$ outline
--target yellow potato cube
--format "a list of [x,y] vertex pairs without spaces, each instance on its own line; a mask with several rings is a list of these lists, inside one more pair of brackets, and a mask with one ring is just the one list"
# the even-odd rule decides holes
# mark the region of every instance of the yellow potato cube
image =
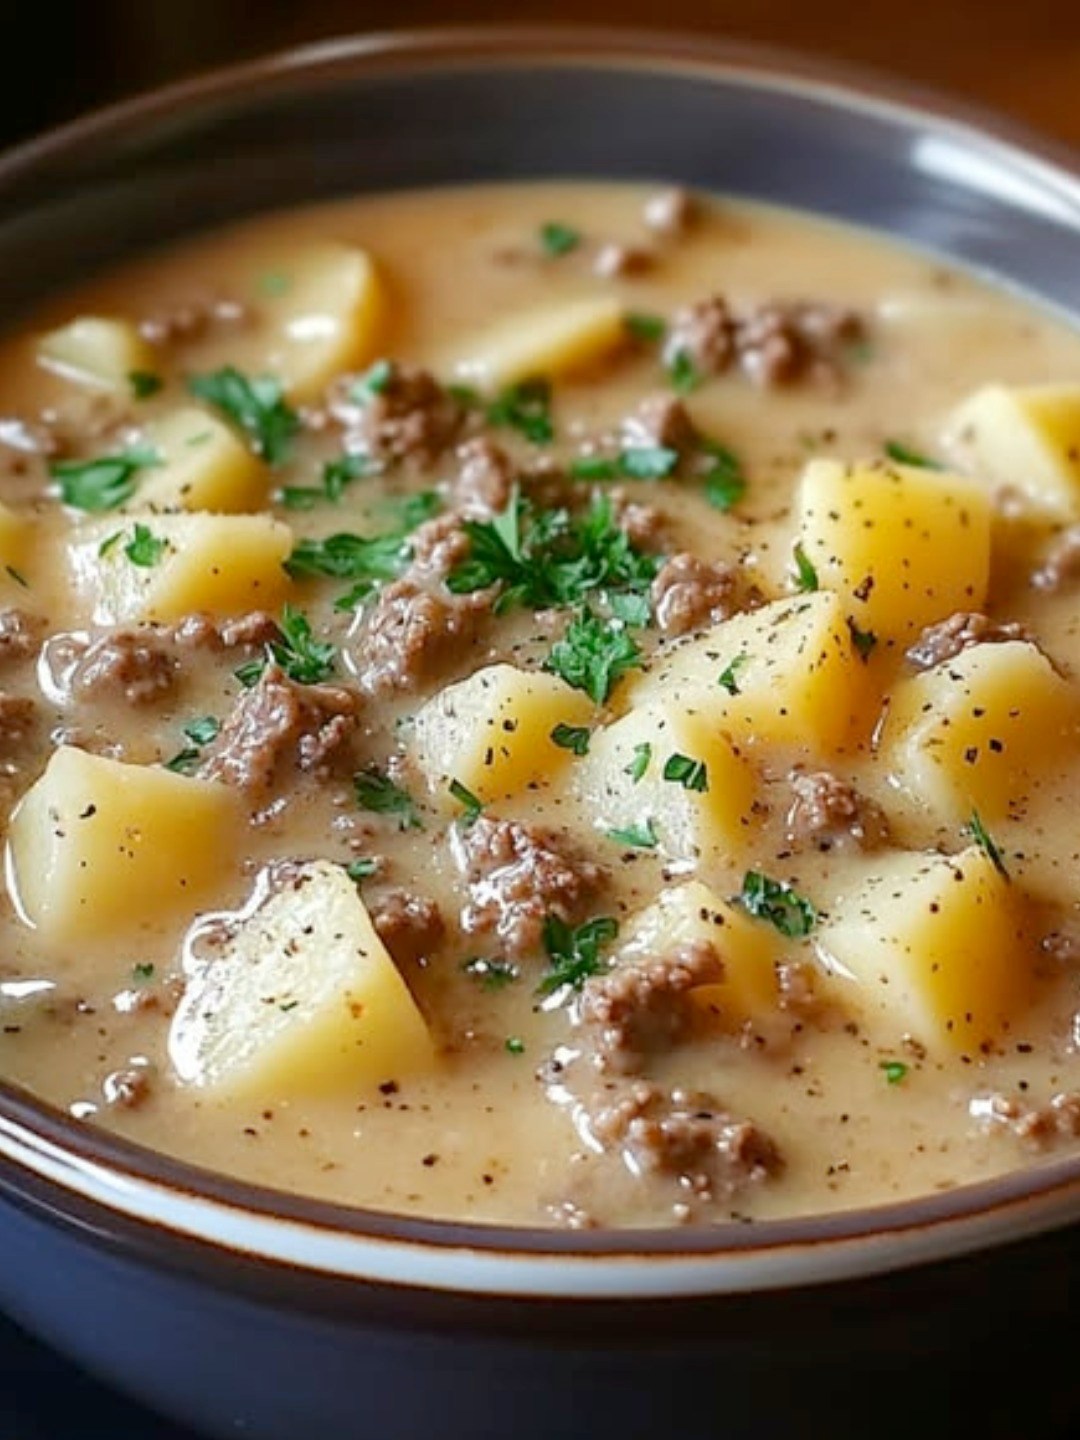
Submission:
[[887,642],[902,639],[959,610],[977,610],[985,603],[990,565],[990,505],[985,488],[971,478],[888,462],[854,465],[820,458],[806,466],[799,487],[799,540],[823,587],[838,592],[857,627]]
[[128,935],[159,924],[168,914],[189,915],[212,888],[233,852],[240,831],[233,792],[223,786],[179,775],[162,768],[128,764],[62,746],[16,808],[9,831],[10,874],[19,909],[47,945],[66,946],[81,939]]
[[209,960],[192,967],[185,995],[172,1023],[168,1051],[181,1081],[272,1102],[294,1096],[377,1085],[432,1066],[435,1050],[424,1019],[373,925],[356,888],[339,865],[315,860],[284,881],[253,912],[240,919]]
[[631,691],[634,705],[664,698],[680,704],[689,694],[739,746],[750,743],[773,744],[815,751],[836,750],[869,730],[876,713],[876,700],[868,682],[865,663],[856,652],[840,598],[828,590],[780,600],[728,620],[672,649],[635,683]]
[[416,716],[410,742],[413,754],[433,793],[453,804],[446,787],[456,779],[484,802],[504,798],[547,781],[568,762],[569,752],[553,743],[552,732],[558,725],[587,726],[594,710],[588,699],[555,676],[541,671],[524,671],[508,664],[496,664],[479,670],[465,680],[440,691]]
[[113,318],[83,316],[43,336],[39,343],[38,354],[43,364],[64,376],[79,382],[130,394],[132,372],[154,372],[158,362],[152,348],[129,322]]
[[951,414],[947,430],[949,450],[977,476],[995,486],[1007,487],[1025,497],[1035,510],[1057,518],[1075,518],[1080,511],[1080,383],[1018,387],[987,385],[968,398]]
[[199,609],[217,615],[239,615],[254,609],[276,609],[288,595],[290,581],[282,565],[293,547],[290,528],[267,515],[211,515],[199,513],[148,517],[144,525],[153,542],[162,542],[164,548],[151,564],[135,564],[127,553],[137,521],[108,520],[81,526],[69,548],[70,567],[76,590],[97,624],[120,624],[136,621],[169,622]]
[[13,573],[20,574],[26,562],[30,527],[29,522],[0,500],[0,593],[7,594],[9,590],[21,588]]
[[145,427],[145,445],[158,456],[160,463],[142,471],[137,493],[126,509],[163,511],[176,510],[239,513],[258,511],[268,504],[269,478],[267,468],[224,422],[197,406],[187,406],[170,412]]
[[703,1010],[722,1029],[736,1029],[747,1021],[763,1020],[776,1008],[778,997],[776,965],[782,950],[777,932],[755,920],[700,881],[690,881],[663,891],[658,900],[629,921],[614,962],[665,954],[698,940],[713,945],[723,966],[722,980],[699,987],[693,994]]
[[456,378],[492,392],[533,377],[557,378],[601,362],[626,342],[622,306],[610,297],[592,297],[551,303],[528,311],[507,315],[492,324],[488,330],[472,339],[449,364]]
[[1077,733],[1077,698],[1072,686],[1057,674],[1047,658],[1032,643],[1012,642],[973,646],[952,659],[895,686],[878,747],[893,784],[920,814],[928,811],[939,823],[956,825],[969,820],[973,809],[987,822],[1023,815],[1033,785],[1052,771],[1056,759]]
[[659,854],[690,867],[702,860],[737,863],[751,832],[756,783],[752,768],[718,727],[709,709],[694,697],[640,706],[594,735],[588,755],[578,766],[578,791],[597,827],[607,832],[646,828]]
[[908,1034],[933,1049],[971,1051],[1001,1038],[1023,1017],[1031,995],[1033,946],[1025,933],[1025,906],[1021,896],[980,848],[973,846],[955,856],[895,852],[880,861],[874,874],[837,903],[817,935],[818,950],[834,974],[837,997],[894,1044]]

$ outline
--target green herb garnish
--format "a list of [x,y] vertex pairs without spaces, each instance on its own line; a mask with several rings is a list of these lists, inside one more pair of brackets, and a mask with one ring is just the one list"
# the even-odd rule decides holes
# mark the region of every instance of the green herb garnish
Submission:
[[375,766],[370,766],[353,776],[354,790],[359,807],[375,813],[399,816],[400,829],[423,828],[411,796]]
[[461,964],[463,971],[479,983],[482,989],[492,991],[503,988],[507,985],[516,981],[521,973],[514,963],[500,958],[472,957]]
[[887,440],[883,447],[884,452],[888,458],[899,464],[938,471],[944,468],[939,462],[909,447],[901,442],[893,440]]
[[100,544],[98,548],[98,553],[99,557],[104,557],[122,540],[124,531],[118,530],[106,537]]
[[462,805],[464,813],[464,822],[467,826],[473,824],[482,813],[484,808],[484,803],[470,790],[461,782],[455,778],[450,781],[448,789],[452,797]]
[[747,654],[743,653],[738,655],[727,665],[718,678],[718,683],[730,696],[737,696],[740,692],[737,680],[738,671],[750,660]]
[[247,663],[236,670],[235,675],[247,689],[257,683],[269,659],[273,660],[289,678],[300,684],[315,684],[324,681],[333,673],[336,662],[336,650],[332,643],[315,641],[309,620],[302,612],[286,603],[279,624],[283,639],[271,641],[267,646],[265,656]]
[[321,540],[300,540],[285,562],[285,569],[295,578],[320,576],[355,581],[353,588],[336,602],[337,609],[352,609],[372,592],[379,583],[396,578],[408,562],[410,551],[407,536],[399,532],[390,534],[365,537],[349,533],[338,533]]
[[505,1042],[505,1049],[510,1055],[519,1056],[525,1053],[525,1046],[524,1041],[519,1037],[513,1036],[507,1038]]
[[874,632],[861,630],[850,617],[847,622],[853,645],[860,658],[864,661],[868,660],[869,656],[877,644],[877,637]]
[[374,467],[368,456],[356,454],[345,454],[324,464],[320,484],[316,486],[283,487],[281,494],[281,503],[286,508],[294,510],[311,510],[321,503],[338,503],[347,487],[355,480],[373,473]]
[[667,364],[667,371],[669,382],[677,394],[684,395],[690,393],[701,384],[703,378],[689,354],[684,350],[678,350]]
[[132,966],[132,978],[138,982],[146,982],[152,979],[155,973],[155,964],[148,962],[143,963],[137,963]]
[[185,747],[163,764],[164,768],[178,774],[191,774],[196,767],[201,757],[200,752],[197,748]]
[[196,745],[204,746],[212,742],[219,734],[221,726],[220,722],[216,717],[208,715],[195,719],[183,727],[183,734]]
[[619,456],[619,469],[621,474],[631,479],[648,480],[665,478],[671,475],[678,463],[679,457],[678,451],[672,448],[663,446],[640,446],[626,449]]
[[272,466],[280,465],[287,457],[292,440],[299,428],[299,417],[284,399],[283,385],[273,377],[248,378],[233,366],[227,366],[217,371],[191,377],[187,385],[192,394],[219,410],[243,429],[260,455]]
[[688,791],[703,793],[708,791],[707,763],[675,752],[665,762],[661,777],[666,781],[680,785]]
[[384,358],[375,363],[351,385],[348,394],[350,400],[357,404],[363,405],[369,403],[372,397],[383,393],[387,390],[394,378],[395,368],[392,362]]
[[162,377],[153,372],[136,369],[129,372],[127,377],[134,397],[139,400],[150,398],[161,390],[165,384]]
[[970,820],[964,830],[989,859],[997,872],[1007,881],[1011,878],[1005,864],[1001,850],[987,830],[977,811],[973,810]]
[[346,863],[344,867],[347,875],[353,882],[358,884],[376,873],[379,864],[374,858],[366,857],[360,857]]
[[796,589],[801,592],[813,592],[819,589],[819,581],[816,569],[806,554],[800,541],[794,546],[793,556],[795,564],[795,579]]
[[706,441],[704,447],[713,462],[704,477],[704,492],[707,502],[718,511],[726,512],[733,508],[745,495],[748,483],[738,457],[728,448],[717,442]]
[[124,553],[131,563],[143,568],[152,568],[158,564],[169,545],[165,539],[154,536],[149,527],[136,522],[131,540],[124,547]]
[[583,691],[599,706],[605,703],[618,679],[629,670],[640,667],[643,661],[640,648],[629,633],[621,624],[601,618],[586,608],[582,608],[571,621],[563,638],[555,644],[545,662],[545,668],[558,675],[568,684]]
[[748,871],[745,876],[739,901],[750,914],[771,923],[780,933],[789,938],[800,938],[809,934],[819,918],[818,912],[811,902],[785,883],[771,879],[760,872]]
[[540,243],[545,252],[552,257],[559,257],[571,252],[581,244],[582,237],[579,231],[561,222],[549,222],[542,225],[540,231]]
[[632,759],[628,765],[624,767],[624,772],[630,776],[633,783],[638,784],[647,772],[652,756],[652,745],[648,742],[642,742],[635,745]]
[[102,513],[119,507],[132,498],[137,488],[137,477],[140,471],[160,463],[160,456],[148,447],[131,446],[119,455],[98,457],[87,461],[53,461],[49,467],[51,476],[59,481],[61,498],[64,504],[91,513]]
[[666,332],[666,321],[660,316],[638,312],[627,314],[624,318],[624,327],[635,340],[648,344],[661,342]]
[[553,743],[560,748],[568,750],[580,757],[588,753],[591,736],[590,728],[583,726],[573,726],[560,722],[550,733],[550,737]]
[[624,828],[609,829],[605,832],[609,839],[617,844],[632,848],[655,849],[659,841],[651,819],[646,820]]
[[549,972],[542,980],[538,988],[539,995],[548,995],[565,987],[579,991],[589,977],[606,969],[606,964],[600,957],[600,948],[611,942],[618,935],[618,922],[612,917],[598,917],[574,929],[556,915],[549,915],[544,923],[543,940],[550,962]]
[[491,426],[513,428],[535,445],[548,444],[554,437],[554,428],[550,413],[551,387],[547,379],[535,378],[510,386],[499,394],[486,410],[487,421]]
[[894,1060],[880,1062],[879,1067],[884,1073],[886,1081],[889,1085],[896,1085],[901,1083],[908,1074],[909,1066],[903,1062]]

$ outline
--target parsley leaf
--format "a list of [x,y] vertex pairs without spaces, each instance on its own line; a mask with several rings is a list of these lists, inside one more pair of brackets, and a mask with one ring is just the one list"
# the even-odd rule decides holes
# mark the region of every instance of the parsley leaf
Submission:
[[178,774],[188,775],[193,772],[201,757],[199,749],[190,747],[185,747],[164,764],[164,768]]
[[877,637],[874,632],[861,630],[849,617],[847,622],[853,645],[860,658],[865,662],[877,644]]
[[639,312],[631,312],[624,317],[624,327],[634,339],[646,344],[659,343],[664,337],[667,328],[665,320],[660,316]]
[[620,454],[618,463],[620,473],[627,478],[645,480],[666,478],[672,474],[679,460],[679,452],[671,447],[661,446],[639,446],[626,449]]
[[644,821],[624,828],[606,830],[607,837],[615,843],[631,848],[654,849],[659,842],[651,818]]
[[220,732],[220,722],[216,717],[208,715],[193,720],[183,727],[183,734],[196,745],[203,746],[212,742]]
[[760,872],[748,871],[745,876],[739,901],[750,914],[771,923],[780,933],[789,938],[800,938],[809,934],[819,919],[819,914],[811,902],[785,883],[771,879]]
[[464,822],[466,826],[473,824],[483,812],[484,804],[478,797],[461,782],[455,778],[450,781],[448,787],[449,793],[462,805],[464,812]]
[[299,416],[285,401],[282,384],[272,377],[249,378],[231,365],[213,372],[190,377],[187,386],[193,395],[218,409],[246,432],[258,453],[272,466],[280,465],[287,457],[291,442],[299,427]]
[[551,387],[547,380],[535,377],[504,389],[486,409],[486,419],[493,426],[515,429],[534,445],[547,444],[554,438],[554,428],[550,413]]
[[349,399],[358,404],[363,405],[369,403],[372,396],[384,393],[395,378],[395,368],[392,362],[386,359],[382,359],[372,364],[367,371],[352,384],[349,390]]
[[883,447],[884,452],[888,458],[899,464],[938,471],[944,468],[939,462],[909,447],[901,442],[893,440],[887,440]]
[[285,569],[295,578],[322,576],[359,582],[351,592],[338,603],[338,608],[350,608],[372,590],[377,583],[395,578],[405,568],[410,552],[407,536],[399,532],[368,537],[345,532],[332,535],[321,540],[306,539],[299,541],[285,562]]
[[651,762],[652,754],[652,748],[650,742],[642,742],[634,746],[633,758],[630,763],[624,767],[624,772],[630,776],[633,783],[638,784],[646,773]]
[[550,733],[550,737],[553,743],[560,748],[566,749],[580,757],[588,753],[591,736],[589,728],[585,726],[573,726],[563,723],[556,725]]
[[675,752],[665,762],[661,777],[666,781],[678,784],[688,791],[703,793],[708,791],[707,763]]
[[164,380],[154,372],[136,369],[129,372],[127,377],[134,397],[140,400],[150,398],[164,387]]
[[732,451],[718,442],[709,441],[703,446],[713,462],[704,477],[704,492],[707,502],[718,511],[728,512],[744,497],[748,484],[739,459]]
[[689,394],[702,383],[702,377],[687,351],[680,349],[674,353],[667,365],[667,371],[669,382],[674,390],[681,395]]
[[473,957],[462,963],[462,971],[478,982],[483,990],[494,991],[516,981],[520,975],[519,968],[512,962],[499,958]]
[[987,856],[995,869],[1005,880],[1011,880],[1000,849],[987,830],[977,811],[973,810],[970,820],[963,830]]
[[297,683],[314,684],[326,680],[335,668],[336,651],[332,643],[316,641],[313,637],[310,622],[304,614],[290,605],[285,604],[280,622],[283,641],[271,641],[268,648],[273,658],[287,675]]
[[601,618],[584,607],[574,616],[563,638],[555,644],[545,662],[545,668],[558,675],[573,688],[582,689],[598,706],[605,703],[618,679],[627,671],[641,666],[642,658],[639,646],[621,624]]
[[540,228],[540,243],[545,252],[551,257],[559,257],[571,252],[581,244],[582,237],[579,231],[561,222],[547,222]]
[[819,581],[816,569],[806,554],[800,541],[794,547],[793,556],[795,564],[795,579],[796,589],[801,592],[810,592],[817,591],[819,587]]
[[879,1062],[879,1067],[884,1073],[886,1081],[889,1085],[896,1085],[901,1083],[908,1074],[909,1067],[904,1062],[894,1060]]
[[426,490],[390,500],[388,504],[396,514],[400,531],[407,534],[440,513],[442,503],[439,494],[433,490]]
[[324,502],[338,503],[348,485],[357,479],[372,474],[374,468],[368,456],[357,454],[344,454],[324,464],[319,485],[306,487],[283,487],[281,494],[281,503],[286,508],[294,510],[309,510]]
[[87,461],[53,461],[49,467],[51,476],[59,481],[63,504],[92,513],[105,512],[116,508],[130,500],[136,491],[138,471],[160,463],[160,458],[155,451],[146,447],[133,446],[118,455],[98,457]]
[[133,965],[132,970],[133,979],[139,982],[149,981],[153,978],[155,971],[155,965],[151,962],[137,963]]
[[149,527],[140,523],[135,523],[132,539],[123,547],[124,553],[131,563],[143,568],[152,568],[158,564],[169,545],[165,539],[154,536]]
[[353,776],[354,790],[359,807],[375,813],[399,816],[400,829],[423,828],[411,796],[375,766],[370,766]]
[[378,868],[378,863],[376,859],[369,857],[360,857],[346,863],[344,868],[349,878],[355,883],[359,883],[375,874]]
[[506,1052],[517,1057],[525,1053],[525,1043],[519,1036],[511,1036],[506,1039],[504,1045]]
[[749,658],[748,654],[742,653],[735,657],[725,668],[718,678],[718,683],[730,696],[737,696],[740,692],[737,680],[737,673],[747,662]]
[[556,915],[549,915],[544,923],[543,936],[544,944],[551,963],[549,971],[538,987],[538,994],[547,995],[566,987],[579,991],[587,979],[607,967],[600,957],[600,948],[614,939],[618,933],[618,922],[612,917],[598,917],[574,929]]

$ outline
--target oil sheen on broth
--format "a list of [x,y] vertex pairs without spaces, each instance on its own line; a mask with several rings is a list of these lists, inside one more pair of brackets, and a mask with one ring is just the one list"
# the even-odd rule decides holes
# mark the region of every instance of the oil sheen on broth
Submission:
[[0,361],[0,714],[8,878],[0,978],[3,1074],[84,1120],[215,1170],[359,1206],[475,1220],[590,1226],[758,1219],[886,1202],[991,1176],[1076,1144],[1075,1014],[1080,1005],[1075,808],[1080,519],[1080,341],[1047,317],[925,258],[801,216],[619,185],[538,184],[382,196],[266,219],[149,257],[50,302],[5,343]]

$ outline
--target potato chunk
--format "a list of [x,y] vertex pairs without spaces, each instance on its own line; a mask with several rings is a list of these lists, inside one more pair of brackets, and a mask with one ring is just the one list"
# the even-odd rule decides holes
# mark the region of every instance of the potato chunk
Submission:
[[778,994],[776,962],[781,956],[778,933],[748,916],[746,912],[724,900],[706,884],[695,880],[665,890],[657,901],[628,922],[626,938],[617,953],[615,961],[668,953],[698,940],[713,944],[723,965],[723,980],[700,987],[693,994],[704,1010],[722,1028],[736,1029],[747,1021],[762,1020],[776,1009]]
[[199,609],[217,615],[239,615],[254,609],[276,609],[288,594],[289,580],[282,566],[293,545],[290,528],[268,516],[198,514],[154,516],[145,522],[152,538],[166,546],[152,564],[135,564],[126,552],[135,530],[132,521],[107,520],[80,527],[69,551],[71,572],[82,602],[90,608],[95,624],[118,624],[135,621],[169,622]]
[[406,985],[377,934],[354,884],[337,864],[315,860],[282,879],[253,912],[240,919],[209,960],[195,967],[171,1028],[169,1050],[177,1075],[186,1083],[276,1101],[295,1095],[374,1085],[432,1066],[434,1051],[428,1029]]
[[909,1034],[934,1049],[972,1051],[999,1038],[1024,1014],[1032,989],[1031,945],[1025,941],[1024,903],[1016,887],[1008,883],[981,849],[973,846],[955,856],[902,852],[886,856],[862,886],[835,904],[830,918],[818,932],[818,948],[837,978],[838,997],[852,1010],[861,1014],[892,1043]]
[[[594,735],[588,756],[579,764],[578,789],[597,828],[606,831],[642,830],[655,841],[657,853],[690,866],[704,860],[735,863],[744,850],[752,825],[752,808],[756,786],[752,768],[721,731],[709,711],[696,697],[641,706]],[[664,776],[675,759],[690,762],[677,766],[685,782]]]
[[558,378],[602,361],[626,341],[621,305],[609,297],[561,301],[502,317],[486,331],[472,339],[450,363],[456,377],[491,392],[533,377]]
[[568,761],[569,752],[553,743],[552,732],[558,724],[581,726],[589,723],[593,708],[585,696],[555,676],[541,671],[524,671],[508,664],[495,664],[441,691],[417,713],[411,738],[411,749],[434,795],[447,795],[447,786],[456,779],[484,802],[508,797],[545,781]]
[[268,502],[269,479],[267,469],[226,423],[197,406],[186,406],[168,413],[145,428],[145,444],[158,455],[160,463],[144,471],[136,495],[127,510],[175,510],[241,513],[261,510]]
[[838,592],[857,627],[887,641],[902,639],[959,610],[980,610],[986,598],[990,559],[990,506],[985,488],[969,478],[916,467],[888,463],[853,465],[821,458],[806,466],[799,486],[800,542],[823,587]]
[[1057,518],[1075,518],[1080,512],[1080,383],[1019,387],[987,385],[965,400],[950,416],[946,437],[951,452],[980,478],[1023,495],[1035,510]]
[[46,366],[81,383],[131,394],[131,372],[156,370],[157,362],[153,349],[129,322],[113,318],[82,316],[43,336],[38,345],[38,356]]
[[171,773],[165,769],[124,763],[61,746],[14,812],[9,835],[11,875],[19,907],[45,944],[63,946],[84,938],[127,935],[160,922],[169,912],[190,912],[218,878],[234,849],[238,827],[233,793],[225,787]]
[[20,573],[26,559],[29,536],[29,522],[0,500],[0,593],[7,593],[9,588],[19,586],[11,571]]
[[1055,672],[1047,658],[1032,643],[1013,642],[973,646],[954,658],[895,686],[880,740],[880,752],[895,786],[922,812],[928,809],[941,824],[959,824],[969,819],[974,809],[987,823],[1022,814],[1033,783],[1047,774],[1070,739],[1076,737],[1077,705],[1073,688]]
[[690,695],[738,745],[757,742],[826,752],[843,746],[859,733],[868,731],[873,720],[872,697],[864,663],[855,650],[840,598],[828,590],[774,602],[716,625],[711,630],[676,647],[635,684],[631,693],[635,705],[663,698],[679,704]]

